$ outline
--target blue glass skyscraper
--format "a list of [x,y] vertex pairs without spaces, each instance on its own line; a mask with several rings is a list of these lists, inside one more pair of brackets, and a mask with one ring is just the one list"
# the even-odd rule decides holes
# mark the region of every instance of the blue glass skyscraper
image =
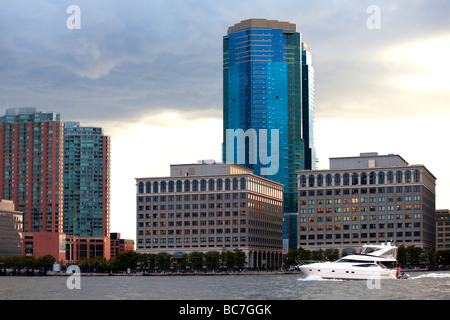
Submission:
[[[284,212],[297,212],[297,186],[296,171],[304,169],[316,163],[311,159],[313,153],[306,150],[313,150],[312,141],[312,118],[310,105],[303,106],[304,94],[301,87],[305,85],[302,75],[303,69],[308,67],[307,61],[303,62],[301,34],[296,31],[296,24],[263,19],[248,19],[229,28],[227,34],[223,39],[223,160],[247,166],[256,174],[283,184],[284,188]],[[264,169],[271,166],[277,169],[269,174],[264,174]],[[271,157],[271,162],[263,161],[262,152]],[[235,132],[235,136],[230,136],[230,130]],[[240,128],[241,137],[237,132]]]

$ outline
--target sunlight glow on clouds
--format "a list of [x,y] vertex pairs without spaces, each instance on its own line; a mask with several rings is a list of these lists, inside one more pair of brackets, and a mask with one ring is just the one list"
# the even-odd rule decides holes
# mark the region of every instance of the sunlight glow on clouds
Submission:
[[399,74],[399,76],[393,79],[394,84],[398,86],[405,87],[415,90],[436,91],[441,91],[450,90],[450,81],[447,80],[450,73],[450,62],[449,58],[450,50],[450,35],[447,36],[403,45],[390,49],[386,50],[385,59],[391,63],[395,64],[403,69],[403,74]]

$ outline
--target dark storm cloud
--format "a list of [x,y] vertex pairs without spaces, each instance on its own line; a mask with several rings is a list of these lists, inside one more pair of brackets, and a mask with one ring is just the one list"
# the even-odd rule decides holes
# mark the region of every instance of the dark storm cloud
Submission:
[[[221,60],[221,38],[213,42],[209,31],[201,33],[201,22],[189,20],[188,7],[182,5],[177,8],[169,7],[170,2],[121,2],[99,1],[92,2],[76,1],[81,10],[81,30],[67,30],[66,23],[68,2],[6,2],[7,10],[1,14],[1,38],[0,53],[1,57],[0,106],[35,106],[44,111],[60,111],[64,118],[96,118],[101,119],[132,118],[153,110],[170,109],[182,110],[219,108],[221,103],[221,70],[217,62]],[[213,50],[217,56],[216,60],[211,58]]]

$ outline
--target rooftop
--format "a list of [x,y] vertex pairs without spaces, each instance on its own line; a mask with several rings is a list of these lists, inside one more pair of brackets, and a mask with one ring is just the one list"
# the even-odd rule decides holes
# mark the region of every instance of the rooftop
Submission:
[[256,28],[256,27],[260,28],[281,29],[285,31],[296,32],[296,25],[288,22],[281,22],[276,20],[258,19],[250,19],[244,20],[228,28],[228,34],[235,32],[242,29],[251,28]]

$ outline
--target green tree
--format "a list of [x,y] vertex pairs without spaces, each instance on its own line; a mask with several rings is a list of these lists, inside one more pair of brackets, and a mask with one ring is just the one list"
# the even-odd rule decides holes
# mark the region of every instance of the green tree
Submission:
[[402,245],[398,247],[397,258],[397,260],[400,265],[404,265],[408,263],[407,255],[407,251],[405,246],[402,243]]
[[52,267],[56,260],[52,255],[46,255],[36,259],[36,263],[35,263],[37,267],[41,267],[45,269],[43,270],[50,270]]
[[411,245],[412,246],[408,246],[406,249],[408,260],[409,263],[415,265],[419,264],[422,260],[422,256],[424,252],[422,248]]
[[35,266],[35,258],[32,256],[14,255],[16,256],[7,256],[3,258],[3,262],[6,268],[13,268],[16,272],[20,272],[20,270],[26,267],[27,268],[34,268]]
[[431,248],[428,253],[428,261],[430,265],[435,265],[437,261],[437,255],[436,251],[432,248]]
[[129,268],[134,270],[137,266],[137,262],[139,261],[140,255],[134,251],[127,251],[117,255],[114,259],[112,264],[112,268],[119,271],[125,271]]
[[234,264],[237,268],[241,268],[247,263],[246,260],[246,256],[244,252],[241,249],[237,248],[233,251],[234,258],[233,256]]
[[324,253],[324,256],[325,260],[332,261],[334,261],[338,259],[339,257],[339,250],[335,249],[326,249]]
[[14,262],[13,257],[15,256],[7,256],[3,257],[1,262],[3,263],[5,267],[10,268],[14,266],[15,265],[17,265]]
[[324,256],[324,252],[321,248],[320,250],[316,250],[311,252],[311,259],[314,260],[323,260]]
[[171,255],[167,253],[163,252],[157,254],[155,260],[156,264],[156,268],[157,267],[162,270],[167,270],[170,268],[171,260]]
[[90,265],[94,267],[96,270],[97,271],[102,271],[108,268],[109,265],[107,260],[102,256],[94,256],[94,257],[90,259]]
[[285,261],[284,262],[286,267],[288,266],[295,265],[298,263],[299,257],[299,251],[294,249],[289,249],[289,250],[285,257]]
[[206,267],[210,269],[216,269],[219,267],[220,263],[220,253],[216,251],[209,251],[204,255],[204,259]]
[[189,254],[189,258],[191,267],[196,270],[202,269],[202,268],[204,264],[204,260],[205,254],[202,252],[193,252]]
[[310,250],[307,250],[301,247],[299,247],[298,249],[297,247],[298,260],[310,260],[312,259],[311,256],[312,255]]
[[232,251],[225,251],[222,256],[223,262],[222,262],[225,267],[227,267],[228,270],[232,270],[235,264],[234,257],[234,255]]
[[191,267],[190,263],[189,254],[184,254],[180,260],[179,258],[179,264],[181,269],[186,269]]
[[141,260],[140,258],[141,266],[145,269],[154,270],[156,266],[156,254],[151,253],[147,253],[145,254],[141,254]]

